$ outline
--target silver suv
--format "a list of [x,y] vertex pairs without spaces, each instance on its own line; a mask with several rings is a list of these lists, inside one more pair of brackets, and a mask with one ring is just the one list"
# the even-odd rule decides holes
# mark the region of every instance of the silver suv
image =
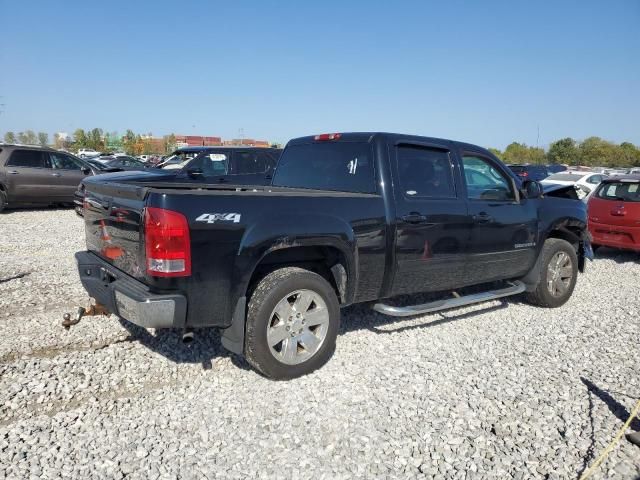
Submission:
[[51,149],[31,146],[0,144],[0,211],[9,206],[28,205],[73,204],[75,190],[82,179],[95,173],[94,169],[83,161],[67,153]]

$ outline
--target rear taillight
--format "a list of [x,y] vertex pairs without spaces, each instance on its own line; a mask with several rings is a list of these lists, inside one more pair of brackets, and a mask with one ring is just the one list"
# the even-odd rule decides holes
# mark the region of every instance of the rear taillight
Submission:
[[191,275],[191,259],[189,227],[186,217],[180,213],[160,208],[147,207],[144,214],[144,227],[147,273],[153,276],[167,277]]
[[528,177],[528,172],[524,171],[517,174],[521,177]]
[[337,140],[341,138],[341,133],[325,133],[327,134],[323,134],[317,135],[313,138],[317,141],[324,141]]

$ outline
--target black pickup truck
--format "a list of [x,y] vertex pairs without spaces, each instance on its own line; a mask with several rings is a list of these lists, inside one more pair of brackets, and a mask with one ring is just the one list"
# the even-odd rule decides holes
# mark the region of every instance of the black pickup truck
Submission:
[[[302,137],[289,142],[278,163],[271,186],[240,186],[135,180],[102,181],[100,176],[86,180],[85,219],[87,250],[76,254],[81,281],[91,297],[107,310],[142,327],[192,330],[203,327],[223,328],[222,343],[229,350],[244,355],[257,370],[272,378],[291,378],[310,372],[327,362],[335,347],[342,306],[369,301],[379,313],[397,316],[414,315],[517,294],[542,307],[559,307],[570,297],[587,258],[592,258],[584,203],[570,198],[549,197],[534,180],[522,182],[503,164],[484,148],[456,141],[388,133],[342,133]],[[440,295],[421,305],[397,306],[397,297],[422,292]]]

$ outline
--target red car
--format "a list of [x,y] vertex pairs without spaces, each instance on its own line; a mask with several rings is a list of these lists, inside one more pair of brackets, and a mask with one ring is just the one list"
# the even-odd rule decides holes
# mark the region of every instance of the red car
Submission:
[[588,202],[588,228],[593,238],[592,242],[594,250],[600,246],[605,246],[636,251],[640,252],[640,175],[629,175],[631,176],[611,177],[603,180],[599,186],[591,196]]

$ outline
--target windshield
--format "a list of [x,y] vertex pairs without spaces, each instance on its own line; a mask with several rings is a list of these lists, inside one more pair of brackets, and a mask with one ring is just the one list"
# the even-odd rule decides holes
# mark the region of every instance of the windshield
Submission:
[[105,165],[98,161],[87,161],[91,166],[99,170],[105,170],[107,167]]
[[367,143],[331,142],[294,145],[285,148],[277,166],[272,184],[276,186],[363,193],[376,193],[376,188],[371,145]]
[[561,173],[557,173],[550,176],[545,179],[546,180],[570,181],[577,181],[584,177],[584,175],[576,174]]
[[597,193],[597,197],[609,200],[613,200],[631,202],[640,202],[640,182],[609,182],[602,185],[602,186]]
[[213,153],[203,152],[196,157],[193,161],[189,163],[189,169],[200,169],[205,176],[222,176],[228,174],[229,156],[227,152],[217,152]]
[[190,160],[196,157],[200,152],[194,152],[191,151],[187,152],[175,152],[161,164],[164,166],[169,165],[183,164],[182,163]]
[[515,165],[510,165],[509,167],[513,172],[518,173],[526,171],[526,167],[525,166]]

